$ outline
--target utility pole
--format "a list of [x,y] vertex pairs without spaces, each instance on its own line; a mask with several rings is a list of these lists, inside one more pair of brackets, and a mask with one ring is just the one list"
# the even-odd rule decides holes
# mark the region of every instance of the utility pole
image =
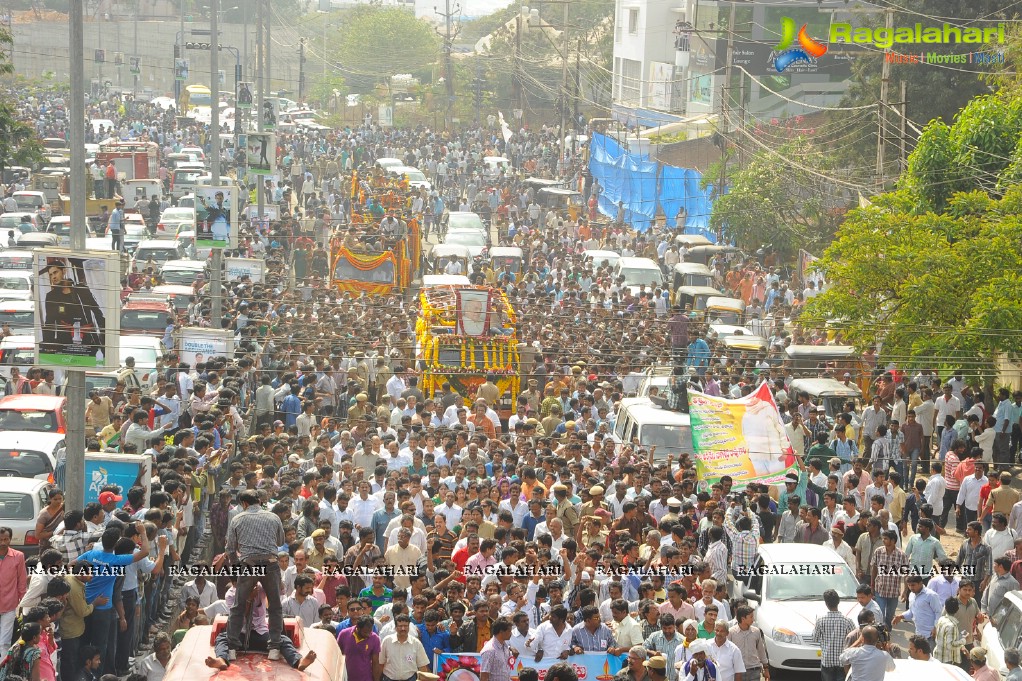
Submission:
[[[257,25],[256,44],[257,58],[256,71],[257,105],[255,117],[257,131],[261,127],[259,123],[264,104],[264,61],[263,38],[263,20],[265,13],[265,0],[257,0]],[[257,229],[261,229],[265,203],[263,176],[254,176],[256,184],[258,225]],[[247,128],[246,133],[251,131]]]
[[445,88],[447,96],[447,103],[445,115],[445,130],[450,127],[455,98],[453,65],[452,60],[453,40],[461,30],[453,26],[453,17],[460,12],[461,8],[456,3],[452,10],[451,0],[445,0],[445,12],[440,12],[435,6],[434,10],[437,15],[444,17],[445,31],[439,34],[444,38],[445,70]]
[[900,138],[900,164],[902,173],[907,172],[907,106],[908,102],[907,91],[907,81],[902,80],[900,83],[900,120],[899,128]]
[[572,155],[576,155],[578,140],[578,136],[580,132],[579,117],[580,81],[580,58],[582,47],[582,38],[577,40],[577,47],[575,65],[574,92],[572,127],[574,131],[572,138]]
[[[180,22],[178,35],[180,40],[176,55],[183,59],[185,58],[185,37],[184,28],[185,6],[184,0],[179,0],[179,22]],[[184,91],[184,83],[176,77],[177,65],[175,61],[174,67],[175,71],[175,85],[177,96],[177,109],[176,114],[181,117],[185,113],[181,109],[181,101]]]
[[298,94],[298,101],[303,104],[305,100],[305,65],[306,61],[305,54],[305,38],[301,37],[299,44],[299,71]]
[[[220,47],[219,16],[220,0],[210,0],[210,32],[211,36],[210,49],[210,71],[211,117],[210,131],[211,143],[211,184],[215,187],[220,185],[220,154],[221,146],[219,134],[219,98],[220,94],[219,71],[219,53]],[[222,287],[223,271],[222,262],[223,252],[221,248],[213,248],[211,268],[211,294],[212,298],[211,317],[213,327],[218,330],[222,328]],[[231,206],[231,210],[237,210],[236,206]]]
[[[878,191],[882,191],[885,184],[884,170],[885,152],[885,131],[887,120],[886,108],[888,103],[888,95],[890,76],[890,63],[887,58],[891,48],[886,48],[884,52],[884,57],[882,64],[880,99],[878,103],[878,136],[876,170],[876,186]],[[889,9],[885,11],[886,16],[885,25],[889,35],[893,35],[894,10]]]
[[[272,82],[272,62],[271,53],[272,41],[271,28],[272,20],[269,11],[269,4],[270,0],[265,0],[267,12],[264,15],[265,45],[265,72],[267,83],[267,89],[270,96],[274,96]],[[259,129],[261,129],[261,123],[258,123]],[[259,113],[261,117],[262,108]],[[256,121],[260,120],[258,115]],[[279,97],[278,99],[278,109],[279,107]],[[277,150],[274,149],[274,155]]]
[[516,117],[519,120],[515,121],[520,128],[525,110],[524,101],[524,92],[521,74],[521,37],[523,25],[523,16],[520,10],[516,16],[515,46],[514,53],[513,76],[513,105],[516,111],[521,112],[521,115]]
[[[745,120],[746,116],[745,103],[745,89],[746,87],[745,76],[744,72],[740,74],[739,90],[738,113],[738,125],[741,131],[745,131]],[[744,168],[744,162],[745,158],[744,149],[745,142],[744,137],[740,140],[736,139],[736,143],[738,155],[738,165],[739,169]]]
[[[133,49],[132,56],[139,59],[138,46],[138,33],[139,11],[139,5],[142,0],[135,0],[133,30]],[[133,73],[133,98],[137,99],[138,95],[139,73]]]
[[[85,101],[83,0],[69,0],[69,54],[73,56],[70,62],[69,141],[71,157],[70,193],[71,205],[70,246],[73,251],[83,253],[86,249],[87,216],[86,212],[85,143]],[[66,394],[68,417],[65,457],[65,509],[84,510],[85,461],[85,416],[86,390],[85,371],[69,368]]]
[[562,32],[562,47],[560,56],[562,63],[562,72],[559,141],[560,139],[560,167],[559,174],[563,172],[566,167],[566,128],[568,84],[568,1],[563,3]]
[[736,11],[735,0],[730,1],[730,17],[727,29],[728,35],[724,81],[721,91],[719,130],[721,157],[719,183],[716,193],[718,199],[723,196],[726,180],[727,151],[730,134],[730,126],[728,121],[729,111],[728,99],[733,69],[734,53],[733,44],[735,32]]

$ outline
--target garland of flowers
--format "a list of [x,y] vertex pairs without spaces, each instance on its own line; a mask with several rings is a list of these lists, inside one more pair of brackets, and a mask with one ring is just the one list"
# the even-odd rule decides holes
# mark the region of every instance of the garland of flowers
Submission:
[[396,266],[396,260],[394,254],[388,251],[381,254],[371,255],[356,253],[345,248],[341,248],[337,253],[335,259],[334,269],[336,269],[336,263],[343,259],[347,261],[358,270],[363,271],[369,271],[377,268],[389,260]]

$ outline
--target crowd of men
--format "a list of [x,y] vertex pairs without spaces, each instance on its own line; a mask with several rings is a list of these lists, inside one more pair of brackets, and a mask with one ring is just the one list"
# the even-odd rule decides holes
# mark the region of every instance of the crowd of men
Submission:
[[[556,129],[519,132],[508,144],[494,127],[451,133],[364,126],[327,133],[279,134],[278,177],[265,198],[282,208],[279,222],[244,225],[240,254],[269,262],[264,280],[227,283],[222,326],[236,333],[235,355],[186,364],[171,346],[151,371],[126,360],[113,391],[90,394],[86,412],[90,448],[149,454],[154,460],[152,490],[105,488],[96,504],[66,512],[58,488],[36,521],[40,567],[64,566],[66,573],[30,568],[0,527],[0,577],[17,587],[0,595],[0,647],[11,645],[9,676],[93,680],[101,674],[138,674],[159,681],[186,630],[229,615],[206,665],[224,670],[245,650],[265,649],[271,659],[305,670],[317,659],[282,635],[283,616],[331,633],[343,653],[349,677],[408,681],[429,672],[441,652],[479,653],[483,681],[510,679],[509,657],[522,662],[520,681],[535,681],[535,664],[595,652],[622,658],[621,681],[757,681],[770,675],[770,662],[752,607],[732,585],[746,579],[761,543],[813,543],[830,546],[859,580],[857,617],[841,615],[837,592],[823,594],[829,613],[815,625],[824,679],[878,681],[899,656],[959,665],[983,681],[996,677],[979,642],[980,628],[998,624],[999,606],[1022,578],[1022,505],[1005,468],[1018,457],[1022,394],[985,395],[962,376],[878,366],[867,352],[873,400],[849,403],[834,419],[808,395],[788,391],[794,373],[782,360],[786,345],[834,343],[825,330],[799,326],[798,311],[819,285],[797,282],[773,253],[711,261],[715,286],[746,301],[748,328],[769,341],[764,352],[728,352],[691,310],[673,309],[667,287],[628,288],[603,264],[582,258],[586,248],[649,256],[668,271],[687,256],[666,224],[641,235],[588,209],[577,219],[539,205],[524,176],[559,171],[581,186],[587,206],[602,190],[572,158],[557,167]],[[403,212],[430,224],[448,206],[476,208],[497,222],[501,243],[524,248],[521,272],[496,271],[480,258],[467,275],[505,290],[518,315],[523,389],[508,422],[497,417],[492,376],[474,394],[423,394],[413,342],[418,300],[402,291],[382,299],[342,294],[329,286],[328,239],[344,236],[353,213],[373,212],[351,196],[351,172],[393,156],[427,171],[436,191],[410,198]],[[728,477],[702,489],[689,455],[665,457],[641,442],[618,442],[612,437],[619,401],[636,393],[646,368],[683,358],[693,387],[716,396],[739,398],[768,381],[799,469],[781,487],[749,486],[740,498]],[[165,155],[191,145],[209,147],[201,126],[181,127],[171,114],[118,102],[95,102],[89,115],[112,119],[117,136],[153,139]],[[168,327],[213,325],[207,277],[197,279],[191,304]],[[232,580],[176,577],[172,569],[209,561],[262,576]],[[128,275],[124,295],[160,284],[158,268],[143,265]],[[58,133],[59,106],[28,105],[42,132]],[[480,161],[492,151],[512,159],[512,168],[491,174]],[[1017,650],[1003,652],[1010,679],[1022,679]],[[29,372],[14,384],[36,392],[47,379]],[[891,641],[902,621],[912,626],[907,650]],[[554,664],[547,677],[573,681],[571,664]],[[823,365],[818,373],[847,382],[860,378]]]

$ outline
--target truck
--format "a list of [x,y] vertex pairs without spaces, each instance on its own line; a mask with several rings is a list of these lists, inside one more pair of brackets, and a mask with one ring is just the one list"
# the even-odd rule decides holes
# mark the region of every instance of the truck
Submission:
[[420,387],[427,398],[433,398],[446,381],[462,398],[466,407],[471,407],[479,387],[493,374],[500,395],[497,404],[490,405],[504,422],[514,413],[521,382],[516,313],[503,290],[482,286],[461,285],[457,286],[444,285],[422,288],[420,295],[420,310],[416,326],[416,357],[423,373]]

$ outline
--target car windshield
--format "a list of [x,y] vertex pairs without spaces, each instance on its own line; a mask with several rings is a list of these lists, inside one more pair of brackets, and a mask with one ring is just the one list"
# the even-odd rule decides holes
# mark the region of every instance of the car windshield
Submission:
[[15,198],[16,205],[23,210],[31,210],[43,205],[42,199],[40,197],[30,196],[19,196]]
[[405,173],[410,181],[415,182],[425,182],[426,178],[424,174],[420,171],[406,171]]
[[45,432],[58,432],[58,426],[56,414],[51,411],[29,411],[0,408],[0,431],[22,431]]
[[0,269],[15,270],[31,270],[33,262],[32,256],[28,255],[6,256],[0,254]]
[[30,290],[30,283],[27,278],[19,277],[0,277],[0,290],[9,291],[26,291]]
[[[126,345],[122,344],[120,347],[120,353],[121,357],[126,357],[130,356],[134,358],[136,366],[144,368],[155,367],[158,355],[157,350],[150,346],[146,347]],[[166,329],[166,317],[162,315],[162,324],[160,327],[160,332]]]
[[13,327],[32,327],[34,322],[34,312],[30,310],[25,311],[0,311],[0,326],[4,323],[8,323]]
[[52,467],[48,457],[44,452],[31,450],[4,448],[0,448],[0,477],[18,477],[31,478],[52,472]]
[[0,364],[5,365],[30,366],[35,363],[35,352],[33,348],[13,348],[0,351]]
[[444,243],[455,244],[470,246],[486,246],[486,239],[482,232],[474,230],[461,230],[463,231],[448,232]]
[[475,214],[465,215],[458,215],[450,214],[448,222],[448,232],[462,230],[484,231],[484,227],[479,217]]
[[197,272],[192,270],[179,269],[163,270],[162,277],[165,284],[189,285],[196,281]]
[[33,520],[35,512],[31,494],[10,491],[0,492],[0,519],[5,520]]
[[629,286],[636,286],[643,284],[650,286],[656,286],[662,284],[662,275],[660,271],[656,269],[646,268],[622,268],[620,272],[625,278],[625,284]]
[[805,564],[779,563],[776,570],[764,577],[764,599],[776,601],[822,601],[824,592],[829,589],[834,589],[842,600],[855,598],[858,583],[845,563],[823,566],[831,569],[817,571],[825,574],[805,574]]
[[173,259],[177,256],[177,252],[173,249],[161,248],[139,248],[136,252],[135,256],[137,262],[143,263],[152,260],[156,262],[164,262]]
[[22,217],[18,215],[7,215],[0,217],[0,229],[6,230],[8,231],[12,229],[19,228],[23,221]]
[[691,437],[689,426],[658,424],[648,424],[641,427],[640,440],[644,448],[655,446],[661,451],[665,450],[676,451],[689,448],[683,446],[684,438]]
[[146,310],[123,310],[121,313],[121,328],[127,330],[137,330],[156,331],[161,332],[165,331],[167,324],[167,313],[158,311]]

